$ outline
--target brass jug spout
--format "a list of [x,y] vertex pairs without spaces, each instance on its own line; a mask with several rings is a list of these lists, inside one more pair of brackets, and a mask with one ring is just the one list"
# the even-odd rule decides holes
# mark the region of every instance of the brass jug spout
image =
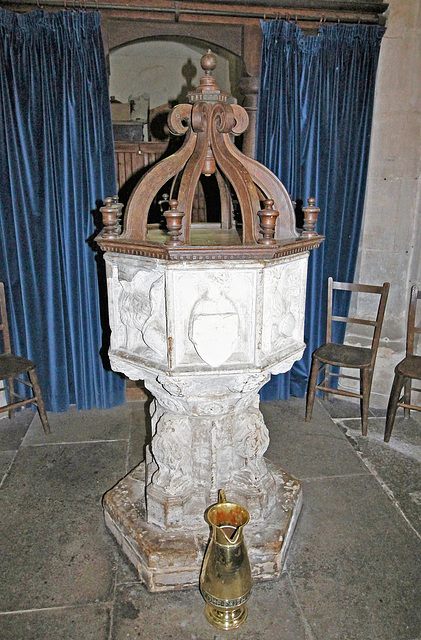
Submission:
[[210,507],[205,513],[205,519],[211,527],[211,534],[200,577],[200,589],[206,602],[205,614],[209,622],[215,627],[226,629],[236,628],[245,622],[248,612],[246,604],[250,596],[252,584],[251,570],[242,530],[249,520],[249,515],[246,509],[235,503],[227,502],[224,490],[219,490],[218,503]]

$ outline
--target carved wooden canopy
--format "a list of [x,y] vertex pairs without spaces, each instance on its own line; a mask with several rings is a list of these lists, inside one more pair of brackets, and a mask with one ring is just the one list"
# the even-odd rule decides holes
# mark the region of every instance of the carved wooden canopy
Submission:
[[[219,89],[212,74],[217,60],[210,50],[201,60],[204,75],[199,86],[189,94],[189,104],[177,105],[169,115],[168,124],[173,134],[186,136],[180,149],[151,168],[140,180],[132,193],[126,209],[124,229],[122,234],[119,219],[122,205],[110,198],[103,209],[104,229],[97,240],[103,249],[173,259],[191,259],[199,255],[204,258],[276,256],[280,250],[294,253],[320,244],[322,238],[318,236],[311,221],[317,209],[312,199],[305,211],[308,223],[301,238],[295,228],[295,214],[292,202],[284,186],[269,169],[240,152],[231,137],[243,133],[248,126],[248,115],[242,107],[227,102],[229,95]],[[194,197],[201,176],[209,177],[218,174],[218,184],[238,201],[240,217],[239,232],[234,224],[219,227],[219,232],[199,225],[192,234],[192,212]],[[148,224],[149,211],[155,197],[170,180],[172,183],[168,211],[164,213],[167,223],[167,233]]]

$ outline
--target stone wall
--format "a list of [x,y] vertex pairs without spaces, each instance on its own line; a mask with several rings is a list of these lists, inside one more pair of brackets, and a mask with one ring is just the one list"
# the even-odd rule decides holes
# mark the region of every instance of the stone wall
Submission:
[[[197,86],[203,73],[200,66],[200,60],[208,48],[204,43],[200,46],[189,43],[158,39],[154,41],[142,41],[131,43],[110,52],[110,94],[116,97],[119,102],[127,103],[129,95],[141,95],[145,93],[150,96],[150,108],[158,107],[170,101],[184,102],[188,91]],[[224,56],[217,55],[217,67],[214,74],[218,84],[224,91],[231,91],[231,84],[236,80],[235,73],[235,56],[226,52]]]
[[[355,282],[378,284],[389,280],[391,286],[374,380],[371,406],[378,407],[386,406],[393,378],[394,365],[404,356],[407,311],[410,287],[415,283],[421,284],[421,187],[420,182],[421,160],[421,3],[417,0],[390,0],[386,33],[383,39],[378,71],[365,209]],[[368,345],[369,337],[358,325],[350,325],[346,340],[350,344]],[[372,307],[365,296],[351,303],[359,312],[368,313]]]

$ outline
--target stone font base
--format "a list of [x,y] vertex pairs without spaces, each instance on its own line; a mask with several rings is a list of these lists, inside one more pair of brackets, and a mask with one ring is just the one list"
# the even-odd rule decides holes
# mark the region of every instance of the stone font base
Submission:
[[[150,591],[154,592],[183,589],[198,586],[200,570],[209,536],[209,529],[203,519],[203,525],[194,530],[165,531],[159,527],[146,521],[145,495],[145,464],[141,463],[105,495],[103,503],[106,524],[127,557],[137,570],[139,577]],[[301,509],[302,499],[301,485],[297,480],[284,471],[274,469],[270,462],[265,461],[276,482],[276,500],[271,512],[264,520],[256,522],[251,521],[245,530],[244,535],[255,580],[265,580],[277,578],[281,573],[287,550]],[[227,498],[230,498],[229,487],[226,487]]]

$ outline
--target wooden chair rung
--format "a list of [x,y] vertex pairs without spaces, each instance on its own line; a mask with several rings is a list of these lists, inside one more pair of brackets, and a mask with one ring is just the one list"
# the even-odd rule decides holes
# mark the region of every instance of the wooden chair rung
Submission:
[[339,321],[348,323],[353,324],[358,324],[371,326],[375,327],[377,323],[373,320],[369,320],[361,319],[350,317],[332,316],[332,321]]
[[330,376],[347,379],[358,380],[359,382],[360,378],[358,377],[340,373],[334,373],[330,372],[329,375]]
[[14,377],[14,379],[15,381],[24,385],[28,387],[32,388],[32,384],[26,380],[19,377]]
[[10,392],[9,390],[9,395],[13,397],[14,398],[18,398],[20,400],[24,400],[25,398],[19,394],[11,390]]
[[332,288],[338,290],[354,292],[358,292],[373,293],[382,294],[384,289],[384,284],[390,284],[385,282],[382,286],[374,285],[368,285],[356,283],[346,283],[335,281],[331,278],[330,279],[332,282]]
[[28,404],[38,404],[34,400],[34,398],[27,398],[29,399],[24,399],[18,402],[14,402],[0,407],[0,413],[3,412],[13,410],[19,408]]
[[327,393],[333,393],[339,395],[351,397],[359,398],[363,397],[361,396],[363,395],[352,392],[340,389],[335,389],[330,387],[326,387],[321,385],[316,385],[316,389],[321,390]]
[[417,405],[407,404],[403,402],[398,402],[397,405],[399,407],[405,408],[407,409],[421,411],[421,406]]

